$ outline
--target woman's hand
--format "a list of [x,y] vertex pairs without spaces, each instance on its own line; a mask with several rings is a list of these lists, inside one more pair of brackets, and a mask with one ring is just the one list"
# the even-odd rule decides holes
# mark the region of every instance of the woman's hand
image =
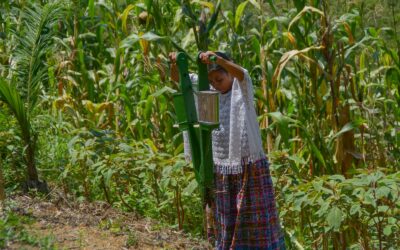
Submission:
[[211,51],[206,51],[208,52],[201,52],[199,55],[200,60],[204,63],[206,64],[210,64],[215,63],[221,66],[222,67],[229,73],[240,81],[244,80],[244,73],[242,68],[238,65],[231,61],[227,60],[222,57],[218,56],[215,52]]
[[211,64],[216,62],[217,61],[211,60],[213,57],[216,59],[219,57],[212,51],[208,51],[206,52],[201,52],[199,55],[199,57],[202,62],[202,63],[207,64]]
[[171,64],[176,64],[177,54],[177,52],[170,52],[168,56]]
[[177,56],[177,52],[170,52],[168,56],[169,58],[170,67],[171,75],[171,79],[176,82],[179,82],[179,75],[178,68],[176,62]]

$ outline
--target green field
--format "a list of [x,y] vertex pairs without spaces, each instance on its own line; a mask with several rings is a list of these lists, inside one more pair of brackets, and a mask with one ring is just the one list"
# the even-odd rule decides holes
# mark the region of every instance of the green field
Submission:
[[[191,165],[184,160],[182,135],[174,125],[176,119],[172,98],[179,86],[169,79],[168,52],[184,50],[191,58],[189,69],[196,72],[195,58],[199,50],[226,51],[236,62],[248,70],[255,86],[255,102],[265,149],[269,157],[281,221],[288,249],[400,249],[400,2],[393,0],[378,1],[374,0],[286,0],[210,1],[188,0],[92,0],[36,1],[10,0],[0,2],[0,199],[10,204],[15,196],[27,191],[31,197],[46,199],[46,191],[58,190],[77,203],[105,202],[117,210],[155,219],[167,226],[198,237],[204,237],[202,203]],[[8,242],[18,240],[38,246],[53,246],[52,238],[31,238],[19,225],[28,223],[26,217],[8,210],[0,214],[0,249]],[[16,229],[22,236],[16,239]]]

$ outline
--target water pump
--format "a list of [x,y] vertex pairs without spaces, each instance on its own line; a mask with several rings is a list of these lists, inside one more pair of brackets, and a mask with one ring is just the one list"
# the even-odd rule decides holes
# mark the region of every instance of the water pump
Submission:
[[[187,131],[190,145],[192,161],[196,178],[203,200],[206,204],[210,204],[213,198],[211,190],[213,189],[214,183],[212,147],[212,130],[218,128],[219,124],[219,92],[211,90],[209,85],[207,65],[203,63],[197,57],[198,75],[198,85],[196,90],[189,77],[188,66],[188,56],[182,52],[178,52],[176,61],[179,71],[179,78],[180,92],[174,94],[174,104],[177,117],[177,121],[180,131]],[[197,98],[197,106],[194,99]]]

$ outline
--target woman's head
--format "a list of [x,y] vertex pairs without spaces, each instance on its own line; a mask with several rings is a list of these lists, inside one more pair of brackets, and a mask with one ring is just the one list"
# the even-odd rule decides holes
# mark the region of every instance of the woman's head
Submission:
[[[223,67],[217,64],[209,64],[208,67],[208,77],[209,81],[214,88],[219,91],[223,93],[224,93],[228,92],[231,88],[233,83],[233,76],[226,71]],[[231,60],[225,53],[219,52],[215,52],[216,55],[226,60],[231,61]]]

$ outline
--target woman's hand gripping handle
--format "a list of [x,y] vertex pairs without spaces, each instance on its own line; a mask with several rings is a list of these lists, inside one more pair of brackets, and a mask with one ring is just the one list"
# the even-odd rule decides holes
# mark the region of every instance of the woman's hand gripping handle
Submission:
[[171,79],[176,82],[179,82],[179,73],[178,68],[176,63],[177,57],[177,52],[170,52],[168,56],[169,57],[170,69]]

